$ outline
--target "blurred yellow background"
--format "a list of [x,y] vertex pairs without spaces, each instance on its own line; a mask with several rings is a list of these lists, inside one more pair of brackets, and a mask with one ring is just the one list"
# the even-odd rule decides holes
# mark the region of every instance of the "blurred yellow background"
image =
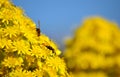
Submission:
[[120,77],[120,31],[119,26],[115,23],[105,19],[101,17],[89,17],[91,18],[86,18],[82,24],[76,29],[72,38],[68,38],[65,43],[66,44],[64,52],[64,55],[68,68],[69,71],[72,72],[74,77]]

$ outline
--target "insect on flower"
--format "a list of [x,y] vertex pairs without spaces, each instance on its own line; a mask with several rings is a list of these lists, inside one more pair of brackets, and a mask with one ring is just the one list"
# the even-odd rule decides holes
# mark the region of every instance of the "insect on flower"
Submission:
[[38,28],[36,28],[37,34],[39,37],[41,32],[40,27],[40,21],[38,21]]
[[[38,28],[36,28],[37,34],[39,37],[41,33],[40,26],[40,21],[38,19]],[[48,45],[43,44],[46,48],[52,51],[53,54],[55,51],[53,47]]]
[[56,53],[55,52],[54,48],[50,46],[46,46],[48,49],[52,51],[52,53]]

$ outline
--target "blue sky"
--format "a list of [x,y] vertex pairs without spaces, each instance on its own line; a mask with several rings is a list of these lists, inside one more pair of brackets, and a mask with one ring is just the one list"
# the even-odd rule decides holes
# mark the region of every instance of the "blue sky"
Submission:
[[55,41],[60,47],[61,49],[63,46],[63,39],[67,36],[71,36],[75,28],[80,25],[80,24],[84,18],[92,16],[101,16],[109,20],[117,22],[119,25],[120,23],[120,0],[11,0],[13,1],[15,5],[22,7],[25,11],[26,15],[30,17],[37,25],[39,19],[41,23],[41,31]]

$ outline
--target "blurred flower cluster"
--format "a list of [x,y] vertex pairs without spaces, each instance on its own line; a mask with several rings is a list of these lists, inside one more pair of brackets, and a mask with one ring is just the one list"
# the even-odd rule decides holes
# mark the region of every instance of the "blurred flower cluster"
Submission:
[[66,70],[66,66],[63,59],[58,56],[61,54],[61,53],[57,47],[56,44],[51,41],[48,37],[41,33],[40,36],[38,36],[36,30],[36,26],[34,22],[28,17],[26,16],[21,8],[14,5],[11,1],[7,0],[0,0],[0,77],[69,77],[67,72]]
[[78,27],[74,33],[74,34],[73,38],[70,38],[66,40],[66,48],[64,54],[65,59],[70,72],[72,72],[74,77],[120,77],[120,30],[117,24],[113,22],[108,21],[105,19],[101,17],[93,17],[85,19],[85,20],[80,27]]

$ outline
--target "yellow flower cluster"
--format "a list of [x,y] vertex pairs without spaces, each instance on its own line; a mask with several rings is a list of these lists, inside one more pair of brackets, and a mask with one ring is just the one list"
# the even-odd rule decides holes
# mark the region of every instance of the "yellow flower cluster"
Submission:
[[19,7],[16,7],[11,1],[7,0],[0,0],[0,77],[69,77],[68,74],[66,70],[66,66],[63,59],[58,56],[61,54],[55,43],[48,38],[48,37],[41,33],[39,37],[36,31],[36,26],[34,22],[28,17],[24,14],[23,10]]
[[113,22],[108,21],[104,19],[101,17],[90,17],[92,18],[87,18],[82,24],[75,32],[73,38],[66,40],[66,45],[65,54],[64,52],[65,59],[67,63],[69,70],[70,71],[72,72],[74,77],[119,77],[120,75],[120,30],[118,26],[118,25]]

